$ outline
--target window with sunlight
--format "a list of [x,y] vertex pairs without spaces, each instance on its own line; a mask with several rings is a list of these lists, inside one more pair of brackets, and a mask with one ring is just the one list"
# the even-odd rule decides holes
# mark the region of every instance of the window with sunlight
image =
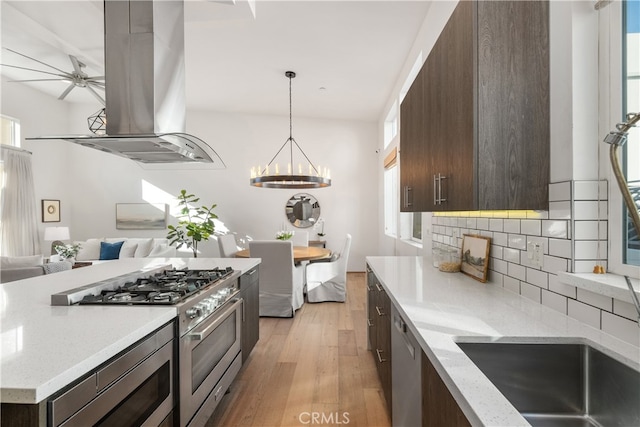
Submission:
[[398,189],[399,185],[398,180],[398,167],[395,166],[384,170],[384,212],[385,234],[389,236],[396,237],[397,235],[399,204]]

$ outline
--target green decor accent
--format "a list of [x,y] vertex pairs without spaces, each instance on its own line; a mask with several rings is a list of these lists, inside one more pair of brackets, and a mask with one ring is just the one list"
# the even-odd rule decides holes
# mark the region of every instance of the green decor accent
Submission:
[[193,256],[197,258],[199,242],[208,240],[214,232],[215,226],[213,220],[219,218],[213,213],[213,209],[218,205],[195,207],[195,204],[201,199],[192,194],[188,194],[183,188],[177,198],[181,212],[178,217],[179,221],[177,226],[168,225],[169,233],[166,235],[170,245],[176,244],[178,248],[185,246],[193,251]]

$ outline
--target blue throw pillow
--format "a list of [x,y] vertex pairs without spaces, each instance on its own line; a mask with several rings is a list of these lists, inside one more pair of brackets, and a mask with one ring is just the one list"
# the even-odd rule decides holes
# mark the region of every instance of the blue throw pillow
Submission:
[[125,241],[120,242],[111,243],[103,242],[100,243],[100,255],[99,260],[108,260],[119,259],[119,256],[121,248]]

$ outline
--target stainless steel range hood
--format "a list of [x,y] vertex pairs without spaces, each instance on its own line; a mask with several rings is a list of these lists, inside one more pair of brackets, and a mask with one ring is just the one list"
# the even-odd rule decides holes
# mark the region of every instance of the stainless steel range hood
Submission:
[[184,5],[182,1],[150,0],[104,0],[105,38],[106,135],[61,135],[26,139],[61,139],[144,163],[213,163],[215,167],[225,168],[224,164],[215,151],[201,139],[185,133],[186,120],[184,49]]

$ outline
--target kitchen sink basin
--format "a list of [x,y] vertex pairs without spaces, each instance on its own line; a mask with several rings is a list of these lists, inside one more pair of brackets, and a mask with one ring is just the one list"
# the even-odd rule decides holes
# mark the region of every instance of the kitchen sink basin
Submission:
[[532,426],[625,426],[640,426],[640,376],[639,372],[586,344],[562,343],[456,343],[463,351],[525,418]]

